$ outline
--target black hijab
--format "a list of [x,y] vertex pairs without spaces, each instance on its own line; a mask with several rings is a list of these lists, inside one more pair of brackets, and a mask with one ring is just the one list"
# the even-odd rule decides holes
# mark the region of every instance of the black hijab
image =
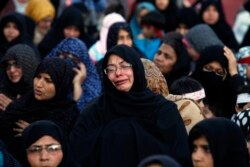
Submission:
[[58,167],[62,167],[75,166],[70,154],[69,149],[68,143],[66,138],[65,135],[62,130],[58,125],[53,122],[45,120],[40,120],[42,121],[38,121],[34,122],[27,127],[23,132],[22,136],[23,140],[23,145],[25,150],[34,143],[42,137],[45,136],[50,136],[52,137],[59,142],[62,147],[63,157],[62,161],[61,162]]
[[91,45],[93,43],[91,42],[89,36],[88,38],[88,34],[85,33],[84,28],[85,30],[84,19],[82,13],[80,10],[73,6],[72,6],[64,9],[63,13],[61,15],[55,22],[52,27],[38,46],[38,48],[42,56],[43,57],[44,57],[49,53],[53,50],[52,49],[64,39],[65,39],[64,32],[64,28],[68,27],[69,26],[73,26],[77,27],[80,32],[80,37],[79,35],[78,39],[81,39],[86,45],[88,49]]
[[214,31],[221,41],[227,46],[235,51],[238,51],[239,46],[233,33],[232,29],[227,22],[224,16],[224,14],[223,10],[220,5],[216,0],[207,0],[202,3],[201,11],[200,12],[201,22],[205,23],[204,22],[204,20],[202,18],[203,14],[208,7],[213,6],[215,7],[219,14],[219,19],[215,24],[211,25],[209,25]]
[[[175,105],[160,95],[155,94],[146,88],[146,80],[143,66],[134,49],[125,45],[117,45],[107,52],[103,61],[103,69],[106,68],[109,57],[114,54],[120,57],[125,61],[131,64],[134,75],[134,82],[130,91],[126,92],[122,92],[116,89],[106,75],[104,75],[104,94],[94,101],[82,111],[80,117],[75,126],[70,137],[74,156],[77,162],[84,166],[98,166],[102,167],[107,166],[113,167],[118,166],[123,167],[132,166],[136,166],[140,160],[151,154],[167,154],[171,155],[182,164],[189,164],[188,151],[186,145],[186,132],[181,118]],[[172,143],[178,142],[182,143],[181,148]]]
[[224,118],[213,118],[204,120],[195,125],[191,130],[189,134],[189,144],[191,149],[193,150],[193,141],[204,135],[207,139],[214,163],[214,167],[249,167],[248,156],[246,141],[244,140],[244,136],[240,128],[236,124],[229,120]]
[[76,107],[76,103],[71,99],[68,98],[68,91],[72,90],[72,80],[74,73],[70,65],[63,60],[59,58],[49,58],[42,61],[39,66],[35,74],[36,77],[40,73],[45,73],[49,74],[54,84],[56,89],[56,93],[55,97],[49,100],[40,101],[35,99],[33,91],[27,93],[17,100],[12,103],[7,107],[5,112],[0,114],[0,137],[6,144],[10,152],[14,154],[18,158],[22,160],[22,157],[20,157],[20,149],[16,149],[19,144],[20,140],[18,137],[13,137],[17,134],[12,129],[16,127],[15,122],[21,119],[27,122],[31,123],[38,120],[50,120],[54,122],[61,127],[68,136],[78,115],[78,111]]
[[163,44],[166,44],[172,47],[176,54],[177,58],[176,62],[173,67],[172,71],[168,74],[163,74],[166,79],[168,83],[168,86],[171,87],[172,83],[176,80],[184,76],[188,76],[191,70],[191,59],[189,55],[188,54],[187,50],[183,44],[182,41],[182,35],[176,32],[170,32],[165,36],[163,40]]
[[[35,49],[36,53],[38,54],[37,50],[32,41],[32,33],[34,30],[35,25],[32,21],[31,19],[24,15],[14,12],[12,13],[10,13],[3,17],[0,22],[0,56],[3,56],[8,49],[13,46],[20,43],[29,45],[30,46],[34,49]],[[13,40],[14,41],[8,42],[7,39],[5,37],[3,32],[4,28],[9,22],[11,22],[15,23],[20,33],[18,37]],[[38,59],[40,58],[39,55],[38,56],[37,54]]]
[[[242,78],[238,75],[230,76],[228,69],[228,61],[224,54],[223,46],[214,45],[203,50],[201,54],[200,58],[197,63],[196,68],[193,74],[192,73],[192,77],[196,79],[201,83],[205,90],[206,95],[205,102],[216,107],[219,110],[217,111],[221,110],[221,113],[217,113],[218,115],[216,116],[223,116],[230,117],[235,111],[234,106],[235,108],[236,98],[236,91],[239,87],[240,86],[244,84],[244,82]],[[219,63],[222,67],[222,68],[226,70],[227,74],[225,79],[221,76],[216,75],[214,72],[209,72],[203,71],[203,67],[207,64],[212,62],[215,61]]]

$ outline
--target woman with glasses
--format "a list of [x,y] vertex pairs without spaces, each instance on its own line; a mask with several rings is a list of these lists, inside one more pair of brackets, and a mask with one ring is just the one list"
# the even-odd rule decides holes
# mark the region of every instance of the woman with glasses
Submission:
[[69,92],[72,92],[73,87],[72,82],[74,75],[74,73],[71,66],[63,60],[59,58],[49,58],[42,61],[38,67],[35,73],[33,80],[33,88],[31,91],[24,95],[16,101],[15,101],[8,106],[5,112],[0,114],[0,137],[5,143],[9,152],[13,154],[22,164],[22,153],[20,149],[20,136],[22,135],[22,131],[31,123],[38,120],[50,120],[54,122],[62,128],[66,135],[69,135],[70,132],[78,115],[77,105],[75,101],[68,97]]
[[152,154],[167,154],[172,156],[183,165],[188,166],[191,162],[188,155],[187,134],[181,117],[174,103],[167,100],[162,96],[154,93],[147,89],[147,83],[143,66],[139,57],[134,49],[125,45],[117,45],[107,52],[103,60],[104,82],[104,92],[101,96],[90,103],[81,114],[70,136],[71,147],[76,161],[82,166],[92,167],[97,166],[102,167],[106,166],[113,167],[121,167],[136,166],[143,158]]
[[12,101],[17,99],[32,89],[32,81],[34,74],[39,62],[37,61],[35,52],[34,51],[31,47],[25,44],[18,44],[8,49],[6,53],[0,62],[0,69],[3,74],[0,84],[0,108],[3,112],[6,108]]
[[196,79],[201,83],[205,90],[206,97],[204,101],[210,110],[215,111],[214,116],[222,116],[230,118],[235,111],[235,106],[237,94],[236,92],[239,87],[244,84],[243,78],[238,74],[237,65],[236,59],[233,53],[229,48],[221,46],[215,45],[202,50],[201,55],[199,61],[198,59],[197,65],[192,77]]
[[41,121],[37,121],[33,123],[24,130],[22,138],[23,138],[23,145],[26,152],[26,155],[28,163],[30,167],[40,167],[44,166],[55,167],[72,167],[76,166],[74,162],[73,160],[72,162],[71,154],[69,153],[69,149],[68,144],[63,132],[59,126],[54,123],[50,121],[43,120]]

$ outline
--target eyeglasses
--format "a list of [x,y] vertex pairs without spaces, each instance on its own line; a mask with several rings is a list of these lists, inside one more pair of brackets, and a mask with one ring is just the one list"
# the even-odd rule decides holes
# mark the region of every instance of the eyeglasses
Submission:
[[226,70],[222,69],[224,70],[222,71],[215,70],[209,67],[205,66],[203,67],[203,71],[208,72],[213,72],[218,76],[220,76],[224,78],[227,74]]
[[14,62],[7,62],[6,65],[6,69],[9,70],[12,66],[16,68],[20,68],[20,64],[19,66],[16,61],[12,61]]
[[119,65],[121,66],[117,66],[113,64],[108,65],[104,70],[104,72],[106,75],[110,75],[115,73],[115,71],[116,73],[118,69],[122,71],[125,71],[132,68],[132,64],[125,62],[123,62]]
[[44,148],[48,153],[54,153],[62,150],[62,146],[59,144],[51,144],[49,145],[41,146],[35,145],[30,147],[26,150],[27,152],[28,153],[33,154],[37,154],[41,153]]

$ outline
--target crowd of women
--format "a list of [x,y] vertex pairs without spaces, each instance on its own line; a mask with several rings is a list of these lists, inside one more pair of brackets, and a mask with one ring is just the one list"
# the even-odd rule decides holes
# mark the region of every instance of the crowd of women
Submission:
[[239,12],[232,27],[227,23],[221,0],[137,0],[120,1],[98,0],[71,0],[2,0],[0,10],[0,167],[79,167],[237,167],[249,167],[250,149],[250,41],[250,1],[246,1]]

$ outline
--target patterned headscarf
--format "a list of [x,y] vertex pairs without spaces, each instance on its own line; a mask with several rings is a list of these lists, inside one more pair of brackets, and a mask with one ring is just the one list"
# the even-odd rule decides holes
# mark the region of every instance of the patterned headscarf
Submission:
[[234,116],[232,119],[232,121],[236,123],[239,126],[243,132],[246,140],[250,140],[250,109],[245,109],[247,110],[244,110],[240,112],[235,115]]
[[98,74],[94,65],[91,61],[88,54],[87,49],[84,43],[80,40],[76,38],[67,38],[62,41],[62,42],[58,44],[46,58],[49,57],[58,57],[62,52],[66,53],[70,53],[79,58],[84,65],[85,65],[87,73],[87,77],[86,78],[82,84],[83,91],[82,95],[79,100],[77,106],[78,104],[78,109],[81,111],[86,104],[101,93],[101,82]]
[[143,64],[145,71],[145,76],[147,80],[147,87],[155,93],[163,95],[164,97],[168,96],[169,92],[168,89],[167,80],[166,82],[165,78],[161,72],[155,64],[151,61],[147,59],[141,58],[141,60]]

